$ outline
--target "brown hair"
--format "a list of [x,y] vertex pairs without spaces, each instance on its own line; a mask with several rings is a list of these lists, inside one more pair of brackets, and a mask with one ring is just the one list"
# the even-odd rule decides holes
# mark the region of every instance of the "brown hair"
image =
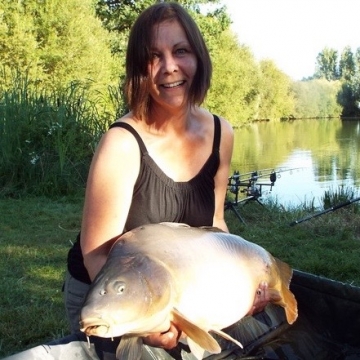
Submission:
[[132,110],[135,116],[141,119],[145,117],[148,113],[151,101],[148,88],[149,84],[148,79],[148,65],[151,60],[151,54],[150,50],[153,41],[152,36],[154,26],[168,20],[177,20],[183,28],[197,60],[197,69],[189,93],[189,101],[191,105],[200,104],[204,101],[207,92],[210,86],[212,68],[210,56],[204,40],[196,23],[184,8],[178,4],[172,3],[158,3],[151,6],[142,12],[135,22],[130,33],[126,57],[126,68],[125,91],[129,109]]

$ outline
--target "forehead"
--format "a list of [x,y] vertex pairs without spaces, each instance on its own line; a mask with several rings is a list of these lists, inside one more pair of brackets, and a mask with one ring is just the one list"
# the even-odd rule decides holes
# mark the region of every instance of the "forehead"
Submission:
[[185,31],[180,23],[176,20],[168,20],[155,25],[154,24],[152,31],[152,46],[156,48],[166,45],[173,45],[184,42],[189,42],[187,37]]

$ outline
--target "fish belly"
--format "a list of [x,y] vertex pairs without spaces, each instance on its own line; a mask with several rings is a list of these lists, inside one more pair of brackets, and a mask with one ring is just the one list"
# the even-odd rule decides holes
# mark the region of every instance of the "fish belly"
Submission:
[[230,325],[239,320],[247,314],[252,306],[254,299],[254,295],[259,284],[258,279],[253,277],[249,268],[240,261],[237,262],[232,259],[225,261],[218,260],[206,261],[193,267],[191,272],[188,268],[183,270],[189,274],[183,278],[188,278],[188,281],[182,281],[179,285],[179,296],[176,306],[180,312],[197,324],[209,329],[221,329]]

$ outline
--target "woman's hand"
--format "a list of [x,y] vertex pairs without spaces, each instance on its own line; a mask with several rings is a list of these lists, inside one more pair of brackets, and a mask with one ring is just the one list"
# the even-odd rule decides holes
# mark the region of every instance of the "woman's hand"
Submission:
[[174,324],[171,323],[168,331],[161,333],[152,334],[148,336],[143,338],[144,343],[150,346],[163,348],[164,349],[168,349],[168,350],[173,348],[176,346],[181,335],[181,331],[180,331],[176,328]]
[[263,311],[267,304],[269,303],[270,299],[270,295],[268,291],[268,284],[264,282],[260,284],[256,292],[254,301],[253,306],[247,315],[252,315],[257,313]]

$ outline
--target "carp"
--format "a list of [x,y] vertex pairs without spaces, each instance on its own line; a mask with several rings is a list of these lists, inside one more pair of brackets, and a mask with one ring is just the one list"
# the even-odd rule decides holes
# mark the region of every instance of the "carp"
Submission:
[[297,302],[289,288],[292,275],[292,270],[289,265],[275,258],[263,248],[236,235],[227,233],[215,228],[197,228],[175,223],[161,223],[141,226],[120,236],[112,246],[105,264],[92,284],[81,311],[80,321],[81,329],[88,336],[93,335],[108,338],[122,336],[116,353],[117,359],[140,359],[142,350],[142,337],[155,333],[167,331],[172,321],[184,334],[191,351],[197,359],[202,359],[206,350],[210,353],[220,353],[221,348],[210,332],[215,333],[241,346],[241,342],[221,331],[247,315],[253,305],[255,295],[260,283],[267,283],[271,302],[284,308],[288,323],[292,324],[297,318]]

